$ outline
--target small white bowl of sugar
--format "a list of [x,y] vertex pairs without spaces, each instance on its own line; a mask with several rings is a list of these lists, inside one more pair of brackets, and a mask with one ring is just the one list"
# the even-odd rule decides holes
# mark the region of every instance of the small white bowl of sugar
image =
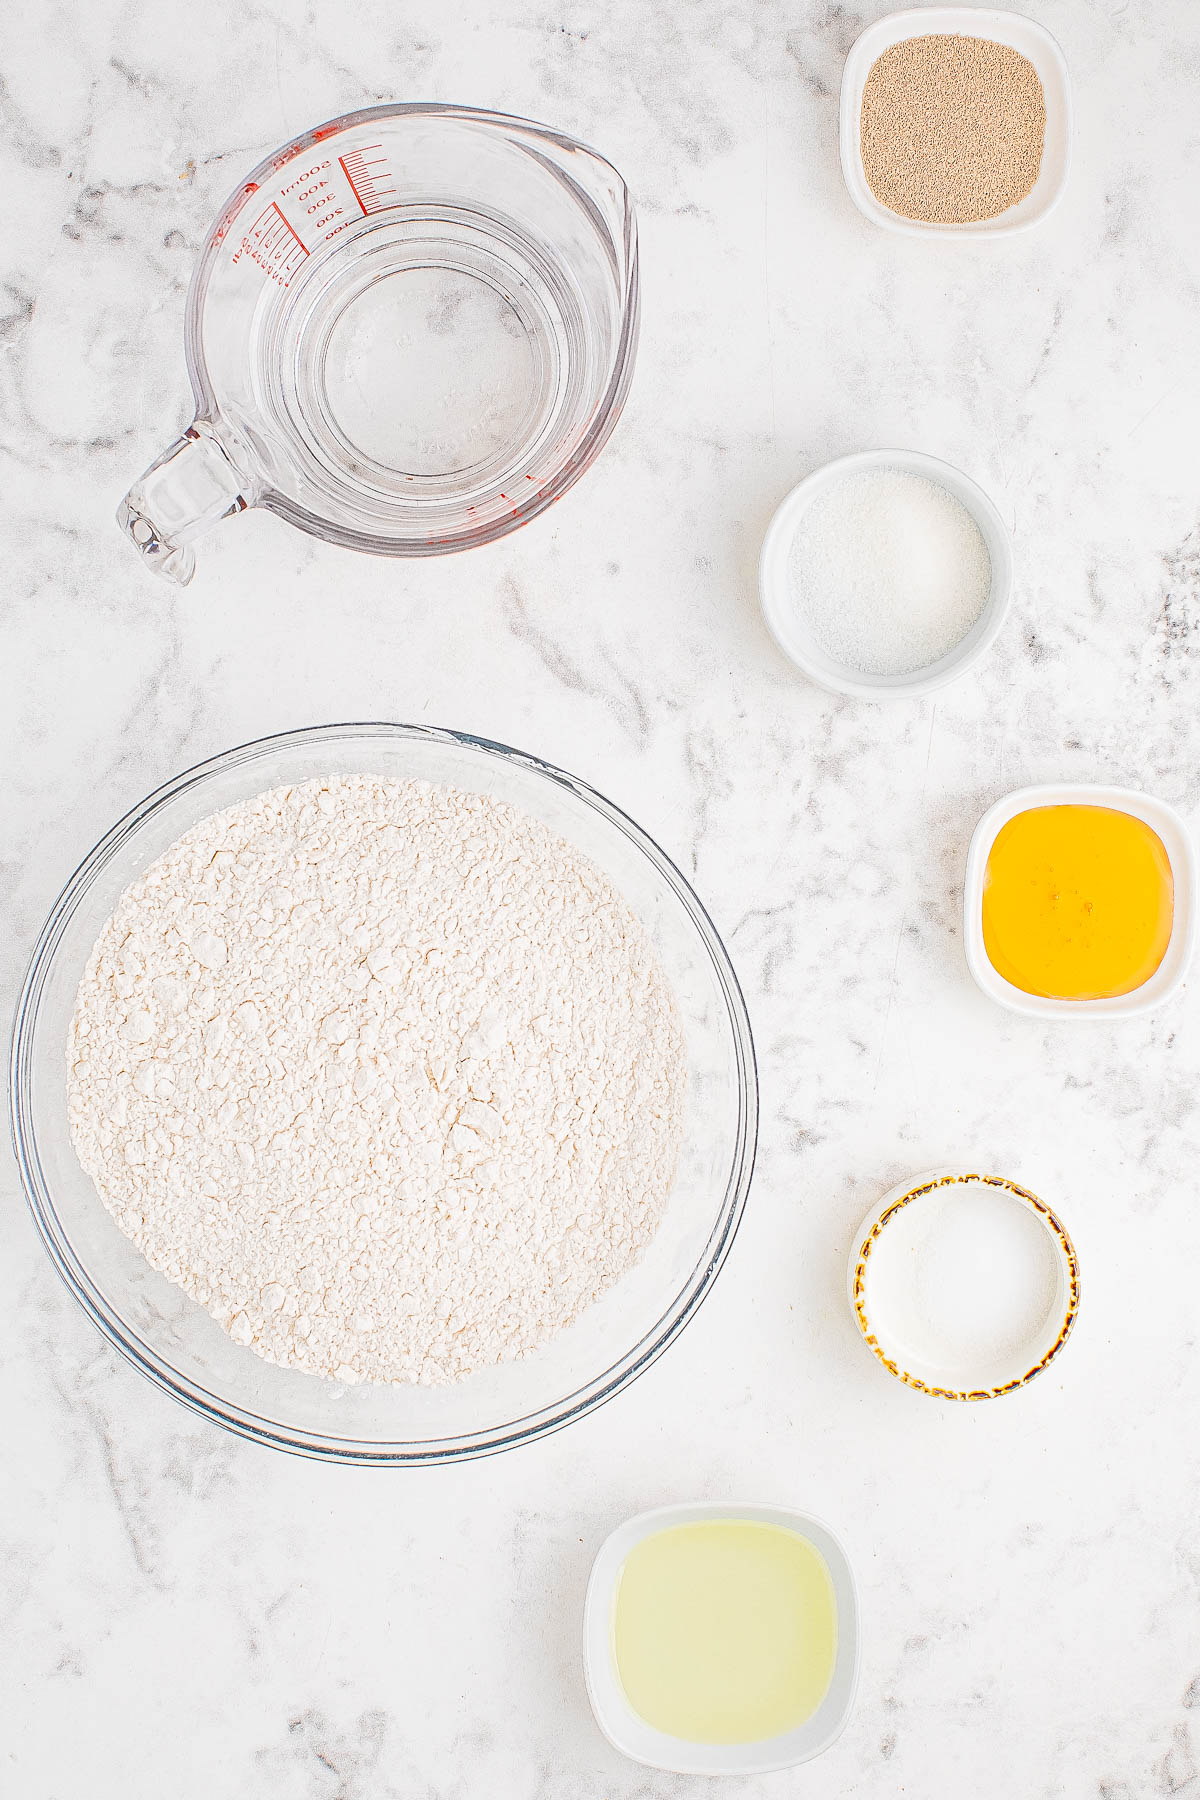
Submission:
[[827,690],[869,700],[903,699],[927,695],[962,676],[985,656],[1000,630],[1008,609],[1013,574],[1010,537],[993,502],[969,477],[938,458],[903,449],[859,452],[824,465],[794,488],[776,511],[764,541],[760,562],[760,597],[765,620],[780,649],[808,678]]

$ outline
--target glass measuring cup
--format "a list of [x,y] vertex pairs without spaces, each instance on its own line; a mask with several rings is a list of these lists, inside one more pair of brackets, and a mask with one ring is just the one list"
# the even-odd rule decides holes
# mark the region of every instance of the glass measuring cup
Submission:
[[406,103],[350,113],[304,133],[262,162],[233,194],[207,234],[188,294],[185,337],[196,419],[129,490],[117,519],[149,566],[182,584],[195,572],[193,541],[221,518],[258,504],[318,537],[361,550],[401,556],[438,554],[493,540],[536,515],[569,488],[600,452],[618,418],[632,376],[638,321],[636,226],[631,196],[614,167],[572,138],[514,117],[451,106]]

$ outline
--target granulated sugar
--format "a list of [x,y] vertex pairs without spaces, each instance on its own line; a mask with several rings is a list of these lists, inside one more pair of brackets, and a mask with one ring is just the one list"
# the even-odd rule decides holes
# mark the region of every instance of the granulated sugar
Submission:
[[793,605],[824,653],[846,668],[874,676],[910,674],[927,667],[955,648],[980,617],[990,592],[991,560],[978,526],[962,504],[938,484],[898,469],[880,468],[844,475],[818,494],[801,517],[789,559],[789,581]]
[[996,218],[1028,196],[1039,176],[1045,141],[1045,96],[1039,76],[1030,61],[1008,45],[967,35],[939,34],[904,39],[885,50],[871,67],[864,87],[860,123],[860,145],[864,173],[875,198],[900,216],[927,223],[966,224]]
[[205,1306],[233,1338],[269,1360],[345,1381],[444,1382],[533,1350],[569,1323],[640,1257],[664,1212],[680,1144],[685,1067],[682,1037],[670,990],[637,916],[598,869],[538,821],[485,796],[419,783],[354,775],[277,789],[206,819],[181,838],[124,893],[94,948],[80,986],[69,1042],[68,1099],[74,1147],[109,1211],[151,1264]]

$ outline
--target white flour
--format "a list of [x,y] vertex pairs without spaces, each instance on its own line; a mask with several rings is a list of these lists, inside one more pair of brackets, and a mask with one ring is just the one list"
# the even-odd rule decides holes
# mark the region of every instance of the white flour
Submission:
[[111,1214],[153,1265],[207,1308],[233,1338],[267,1359],[345,1381],[443,1382],[534,1349],[569,1323],[640,1257],[665,1209],[680,1139],[686,1060],[672,997],[639,920],[601,872],[539,822],[487,797],[421,783],[353,776],[276,789],[205,820],[180,839],[124,893],[92,952],[79,991],[69,1041],[68,1099],[75,1150]]

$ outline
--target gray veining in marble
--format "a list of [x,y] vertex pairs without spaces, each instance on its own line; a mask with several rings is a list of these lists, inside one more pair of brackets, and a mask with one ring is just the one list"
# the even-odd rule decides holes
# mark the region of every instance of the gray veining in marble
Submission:
[[[1131,1800],[1200,1793],[1199,1026],[1195,988],[1149,1019],[1075,1030],[1001,1013],[973,989],[962,961],[959,890],[967,839],[982,809],[1011,786],[1056,777],[1141,785],[1200,815],[1200,108],[1200,9],[1188,0],[1027,0],[1064,46],[1075,82],[1078,142],[1069,193],[1049,225],[1011,242],[936,246],[880,233],[852,209],[836,166],[837,87],[847,45],[884,6],[772,0],[480,0],[472,5],[40,0],[8,18],[0,42],[0,453],[5,511],[0,711],[5,777],[0,974],[9,1001],[54,892],[103,829],[158,782],[232,743],[305,722],[377,716],[452,724],[528,748],[581,774],[628,808],[693,876],[737,962],[756,1027],[765,1102],[760,1166],[742,1234],[714,1294],[677,1345],[623,1397],[569,1431],[522,1452],[450,1471],[385,1474],[316,1467],[232,1440],[175,1407],[109,1351],[53,1277],[5,1159],[0,1227],[0,1794],[7,1800],[210,1800],[675,1800],[736,1791],[623,1763],[593,1726],[579,1674],[579,1616],[591,1552],[622,1515],[675,1497],[737,1495],[792,1500],[836,1524],[863,1585],[864,1678],[848,1732],[820,1764],[736,1786],[746,1800],[838,1794],[861,1800]],[[255,512],[205,542],[194,586],[175,593],[140,571],[111,518],[129,481],[187,420],[180,319],[190,266],[215,206],[261,154],[317,119],[386,97],[453,99],[545,118],[597,144],[626,174],[640,203],[646,307],[640,364],[625,418],[595,470],[543,519],[470,557],[400,566],[330,550]],[[880,709],[833,700],[800,682],[776,652],[756,612],[755,555],[772,508],[796,478],[831,455],[896,442],[947,457],[987,485],[1016,534],[1017,578],[1011,623],[982,672],[933,700]],[[974,1410],[931,1402],[889,1383],[856,1341],[842,1291],[849,1231],[887,1184],[961,1151],[1026,1181],[1061,1209],[1083,1259],[1084,1309],[1068,1352],[1029,1392]]]

